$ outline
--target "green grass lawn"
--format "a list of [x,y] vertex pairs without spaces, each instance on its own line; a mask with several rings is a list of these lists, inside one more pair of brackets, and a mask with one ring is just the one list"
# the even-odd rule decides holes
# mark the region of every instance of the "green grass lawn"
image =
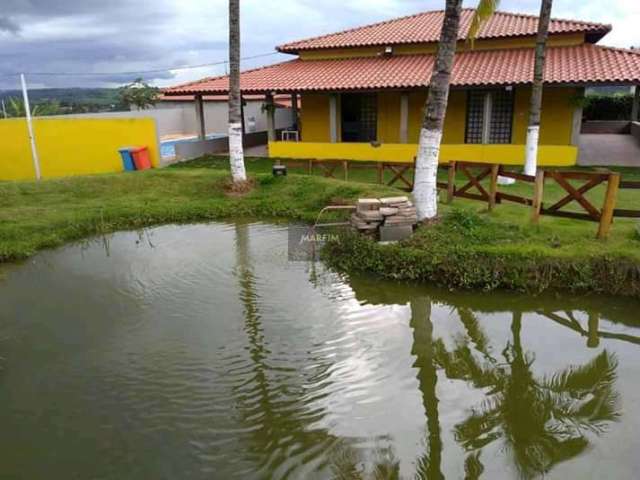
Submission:
[[338,182],[318,177],[298,176],[275,178],[268,174],[256,174],[256,188],[245,197],[230,197],[224,192],[229,177],[226,169],[168,168],[150,171],[65,178],[38,182],[0,182],[0,262],[25,258],[44,248],[59,246],[71,240],[121,229],[134,229],[156,224],[194,222],[233,217],[286,218],[312,221],[321,208],[332,202],[350,202],[361,196],[393,194],[395,190],[370,184]]
[[[40,250],[92,235],[167,223],[185,223],[237,217],[250,217],[268,220],[277,218],[313,221],[320,209],[328,204],[353,202],[357,197],[398,195],[400,190],[376,184],[377,174],[374,169],[349,168],[349,182],[323,178],[319,168],[310,176],[305,165],[290,168],[288,177],[275,178],[270,175],[272,162],[267,159],[247,159],[248,173],[257,180],[255,189],[243,197],[228,196],[224,189],[228,182],[228,160],[223,157],[206,157],[154,171],[66,178],[39,182],[0,182],[0,260],[5,262],[25,258]],[[608,241],[596,240],[597,223],[544,216],[538,226],[530,225],[530,208],[514,204],[499,204],[493,212],[488,212],[484,203],[456,198],[452,205],[440,204],[441,222],[431,227],[423,227],[408,241],[390,248],[355,237],[329,249],[332,263],[341,269],[366,271],[397,279],[430,280],[456,287],[535,289],[531,286],[569,288],[640,295],[640,235],[635,221],[616,219]],[[619,208],[640,208],[640,191],[620,191]],[[549,182],[545,190],[545,203],[560,198],[563,191]],[[519,183],[504,190],[528,196],[532,194],[532,185]],[[600,187],[588,195],[597,206],[601,203],[605,189]],[[640,173],[622,171],[624,179],[640,180]],[[335,175],[340,179],[342,172],[338,169]]]
[[[484,225],[482,230],[491,233],[476,247],[489,251],[500,249],[533,250],[556,256],[563,255],[573,256],[578,252],[586,254],[598,254],[609,252],[627,255],[640,261],[640,234],[637,229],[638,222],[631,219],[615,219],[610,238],[606,241],[595,240],[598,224],[593,222],[545,216],[541,218],[539,225],[531,225],[531,213],[528,207],[506,202],[497,206],[490,214],[485,203],[460,198],[456,198],[451,206],[441,201],[440,210],[443,215],[454,210],[477,212]],[[182,170],[201,169],[226,170],[228,160],[224,157],[209,156],[196,160],[174,165],[171,169]],[[350,182],[377,184],[377,173],[374,168],[350,168],[348,177]],[[640,190],[620,190],[618,198],[618,208],[629,209],[640,209]],[[249,174],[270,173],[273,160],[257,158],[246,161]],[[546,180],[544,201],[548,205],[564,197],[565,191],[551,180]],[[533,185],[521,182],[511,186],[501,186],[499,191],[530,197],[533,193]],[[605,187],[601,185],[585,195],[593,204],[600,207],[604,199]],[[617,169],[625,180],[640,180],[640,171],[635,168]],[[289,175],[308,175],[307,165],[288,167]],[[424,228],[416,236],[416,241],[423,237],[430,241],[430,233]],[[575,202],[564,209],[569,211],[584,212]],[[467,179],[459,172],[455,183],[461,187]],[[338,167],[334,174],[338,180],[343,178],[342,167]],[[324,172],[316,166],[312,175],[322,177]],[[443,169],[439,174],[440,180],[446,182],[447,172]],[[391,172],[385,172],[385,182],[392,178]],[[441,198],[445,199],[446,194],[442,191]],[[488,189],[486,180],[483,185]]]

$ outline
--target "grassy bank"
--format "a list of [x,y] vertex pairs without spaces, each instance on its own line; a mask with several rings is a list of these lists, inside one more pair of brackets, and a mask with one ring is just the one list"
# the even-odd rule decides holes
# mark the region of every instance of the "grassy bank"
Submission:
[[[343,203],[365,196],[397,195],[400,191],[375,184],[375,170],[350,169],[350,182],[322,178],[318,170],[314,176],[307,176],[305,167],[291,168],[289,177],[273,178],[270,174],[271,161],[260,159],[248,161],[248,170],[256,180],[256,188],[245,197],[229,196],[225,191],[228,176],[226,159],[209,157],[162,170],[22,183],[0,183],[0,261],[9,261],[28,257],[39,250],[91,235],[166,223],[185,223],[237,217],[282,218],[312,221],[321,208],[331,203]],[[483,203],[456,199],[453,205],[440,205],[442,221],[433,227],[419,229],[411,240],[397,245],[384,246],[360,237],[347,235],[338,243],[329,246],[324,254],[327,261],[340,270],[369,273],[400,280],[425,280],[456,288],[503,288],[532,291],[554,288],[640,296],[640,237],[634,220],[616,220],[609,241],[595,240],[597,224],[544,216],[538,226],[530,225],[528,209],[518,205],[501,204],[490,214]],[[637,208],[640,203],[640,194],[636,191],[621,192],[619,208]],[[545,191],[545,202],[562,197],[560,188],[549,185]],[[529,195],[531,186],[519,183],[507,189],[514,193]],[[597,205],[605,192],[600,188],[588,194]],[[626,179],[640,179],[640,175],[629,170],[622,173]]]
[[[329,244],[323,253],[328,264],[341,271],[373,274],[389,279],[432,282],[449,288],[490,290],[505,289],[536,293],[551,289],[630,296],[640,298],[640,241],[630,240],[629,248],[623,248],[624,242],[618,243],[619,249],[595,240],[581,242],[574,248],[567,246],[569,241],[557,236],[544,236],[538,231],[532,231],[485,216],[466,209],[455,209],[445,216],[440,224],[419,230],[410,240],[394,245],[381,245],[353,234],[343,236],[340,241]],[[581,249],[580,245],[590,247]]]
[[40,182],[0,182],[0,263],[25,258],[42,249],[54,247],[83,237],[125,229],[134,229],[158,224],[196,222],[234,217],[283,218],[313,221],[320,209],[330,203],[349,201],[361,196],[394,193],[391,189],[373,185],[332,181],[317,177],[290,176],[285,178],[275,178],[267,174],[255,174],[256,186],[252,192],[243,197],[229,196],[225,191],[229,174],[224,170],[182,168],[141,172],[47,180]]

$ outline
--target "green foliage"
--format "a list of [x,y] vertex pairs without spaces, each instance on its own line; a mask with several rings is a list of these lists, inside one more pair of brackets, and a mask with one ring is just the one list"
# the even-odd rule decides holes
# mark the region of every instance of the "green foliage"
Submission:
[[[47,88],[45,89],[30,89],[29,94],[30,102],[32,106],[43,104],[59,104],[59,111],[52,114],[65,114],[99,112],[108,111],[124,110],[126,107],[120,103],[119,95],[117,89],[109,88]],[[14,90],[0,92],[0,97],[7,105],[10,98],[20,98],[22,94],[21,91]]]
[[616,95],[590,95],[585,97],[583,115],[588,120],[630,120],[633,100],[633,95],[629,94],[618,94]]
[[138,78],[132,83],[124,86],[119,89],[120,100],[125,105],[129,107],[133,106],[143,110],[151,107],[155,105],[159,99],[160,93],[159,89],[156,87],[152,87],[144,82],[142,78]]
[[500,0],[479,0],[469,30],[468,37],[472,45],[472,47],[480,31],[485,22],[496,12],[500,4]]
[[275,112],[277,107],[274,103],[266,103],[266,102],[261,105],[261,113],[266,114],[273,113]]
[[[37,116],[56,115],[61,113],[60,103],[56,101],[45,101],[31,106],[31,116]],[[14,97],[9,97],[5,103],[6,110],[8,117],[12,118],[26,117],[26,111],[24,103],[21,99]]]

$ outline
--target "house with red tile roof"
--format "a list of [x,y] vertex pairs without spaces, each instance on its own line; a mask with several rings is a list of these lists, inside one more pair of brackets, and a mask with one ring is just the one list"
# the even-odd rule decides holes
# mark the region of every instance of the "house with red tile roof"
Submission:
[[[243,72],[240,89],[247,95],[265,95],[268,102],[276,95],[289,94],[294,98],[302,97],[298,124],[299,141],[278,141],[272,133],[269,154],[275,157],[393,161],[411,161],[415,156],[422,116],[444,14],[440,11],[430,11],[331,34],[288,43],[277,47],[278,51],[296,56],[293,60]],[[441,161],[457,160],[519,164],[524,162],[529,99],[533,74],[535,40],[538,20],[536,16],[499,11],[484,25],[473,45],[466,38],[474,11],[466,8],[462,16],[457,52],[452,74],[450,95],[444,130]],[[540,138],[539,165],[572,165],[576,163],[582,114],[581,100],[586,87],[612,85],[640,85],[640,52],[603,46],[598,44],[612,29],[610,25],[574,20],[552,19],[549,32]],[[220,76],[165,89],[164,95],[225,95],[228,90],[228,77]]]

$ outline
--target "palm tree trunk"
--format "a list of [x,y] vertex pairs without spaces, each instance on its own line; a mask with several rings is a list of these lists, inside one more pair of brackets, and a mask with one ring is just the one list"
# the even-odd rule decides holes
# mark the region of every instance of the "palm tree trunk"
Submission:
[[429,449],[420,460],[419,471],[427,479],[440,480],[444,478],[441,471],[442,455],[442,444],[438,405],[439,401],[436,394],[437,376],[433,332],[433,324],[431,318],[431,300],[426,297],[420,297],[411,301],[410,305],[411,311],[411,319],[410,324],[413,329],[414,340],[412,349],[412,353],[417,358],[414,366],[418,368],[419,387],[422,394],[428,433],[427,445]]
[[430,82],[428,97],[425,107],[425,112],[419,140],[419,145],[415,168],[415,180],[413,194],[415,201],[419,220],[431,219],[437,216],[437,188],[436,181],[439,155],[450,84],[450,79],[458,37],[462,0],[446,0],[445,15],[432,76]]
[[239,182],[246,181],[246,174],[244,162],[243,143],[243,136],[241,116],[240,75],[240,0],[229,0],[229,61],[230,65],[229,88],[229,149],[231,173],[234,182]]
[[535,53],[534,78],[531,95],[530,104],[529,124],[527,132],[525,168],[525,174],[533,176],[536,175],[541,112],[543,88],[544,73],[546,53],[546,42],[547,40],[553,0],[542,0],[540,15],[539,19]]

